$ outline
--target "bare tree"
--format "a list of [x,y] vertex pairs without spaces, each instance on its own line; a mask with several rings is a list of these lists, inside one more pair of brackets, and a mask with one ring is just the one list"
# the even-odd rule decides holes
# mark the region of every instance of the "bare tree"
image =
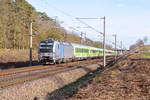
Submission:
[[130,50],[132,50],[133,49],[144,45],[144,40],[138,39],[135,44],[134,44],[130,46]]
[[148,39],[148,37],[146,35],[143,40],[144,40],[144,43],[147,43]]

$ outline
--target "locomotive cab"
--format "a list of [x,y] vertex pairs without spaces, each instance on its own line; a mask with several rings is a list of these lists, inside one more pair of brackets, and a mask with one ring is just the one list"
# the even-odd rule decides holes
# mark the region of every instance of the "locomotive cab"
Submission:
[[49,40],[45,40],[41,41],[39,47],[39,52],[38,50],[39,54],[38,52],[39,56],[38,54],[39,62],[44,63],[49,62],[53,62],[53,57],[54,59],[53,55],[54,57],[53,49],[54,45],[54,41],[50,39]]

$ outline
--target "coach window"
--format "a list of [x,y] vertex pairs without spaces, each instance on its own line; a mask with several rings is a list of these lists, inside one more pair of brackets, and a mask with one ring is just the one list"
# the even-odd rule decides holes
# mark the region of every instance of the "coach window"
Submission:
[[78,48],[75,48],[75,50],[78,54],[79,51]]
[[88,53],[88,49],[84,49],[84,52],[87,53]]
[[83,49],[81,47],[80,50],[81,54],[83,51]]

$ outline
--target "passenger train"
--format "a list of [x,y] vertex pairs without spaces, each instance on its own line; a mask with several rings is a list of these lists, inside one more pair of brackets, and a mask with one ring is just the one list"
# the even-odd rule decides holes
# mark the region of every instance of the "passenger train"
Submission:
[[[82,45],[73,43],[63,42],[58,41],[51,39],[47,39],[49,40],[42,40],[39,45],[38,58],[40,63],[45,64],[48,62],[49,63],[58,63],[70,61],[74,61],[86,59],[90,58],[94,58],[98,57],[103,56],[103,49],[89,46]],[[106,50],[106,51],[105,55],[107,56],[111,55],[113,55],[116,53],[112,50]]]

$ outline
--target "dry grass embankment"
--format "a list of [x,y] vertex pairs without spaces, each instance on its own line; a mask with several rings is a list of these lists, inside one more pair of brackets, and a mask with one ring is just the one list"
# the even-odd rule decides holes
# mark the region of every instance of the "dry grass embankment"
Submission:
[[137,58],[148,58],[149,60],[150,56],[150,45],[146,45],[139,51],[141,52],[137,52],[139,53],[133,55],[132,57]]
[[142,59],[132,59],[128,58],[128,59],[122,61],[117,64],[111,68],[105,71],[101,74],[95,78],[93,79],[92,83],[87,86],[87,87],[82,88],[72,97],[68,100],[149,100],[150,98],[150,60],[146,59],[140,60]]
[[[24,50],[10,49],[0,49],[0,69],[10,68],[8,67],[13,68],[17,67],[15,66],[19,67],[19,65],[22,66],[26,66],[28,64],[29,58],[29,50]],[[33,61],[36,61],[37,59],[37,54],[38,56],[37,51],[38,50],[33,50]]]

